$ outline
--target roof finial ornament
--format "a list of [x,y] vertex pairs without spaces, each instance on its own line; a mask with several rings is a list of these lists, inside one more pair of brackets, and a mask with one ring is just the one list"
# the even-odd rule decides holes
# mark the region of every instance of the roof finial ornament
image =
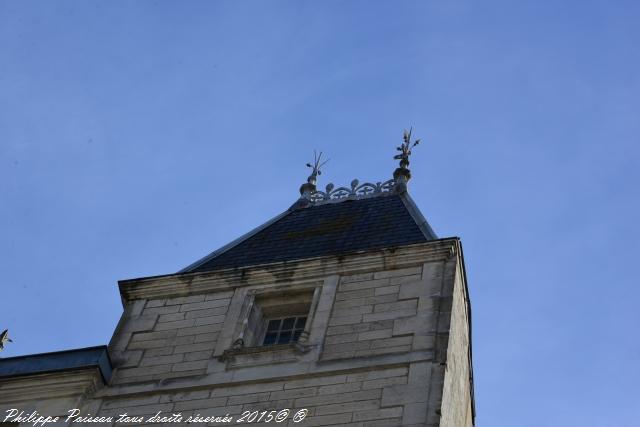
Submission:
[[399,193],[403,193],[407,191],[407,182],[411,179],[411,174],[408,168],[409,164],[409,158],[411,154],[411,149],[420,143],[420,138],[411,143],[412,127],[407,131],[405,128],[403,136],[403,143],[396,149],[402,153],[395,155],[394,159],[400,160],[398,168],[394,171],[393,175],[395,182],[395,191]]
[[314,163],[307,163],[306,166],[312,169],[312,173],[310,175],[307,179],[307,182],[300,187],[300,195],[301,193],[300,201],[304,200],[310,202],[312,197],[312,194],[316,192],[317,176],[321,175],[321,167],[325,165],[329,160],[322,161],[322,152],[318,153],[314,150]]
[[6,329],[1,333],[0,334],[0,351],[4,349],[6,343],[9,342],[13,342],[9,337],[8,333],[8,329]]

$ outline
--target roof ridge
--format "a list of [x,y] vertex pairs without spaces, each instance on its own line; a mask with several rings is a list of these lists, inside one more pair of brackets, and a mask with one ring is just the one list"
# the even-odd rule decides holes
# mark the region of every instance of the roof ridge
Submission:
[[399,195],[401,200],[407,209],[410,215],[420,230],[427,239],[432,240],[439,239],[426,219],[419,209],[414,201],[411,197],[408,192],[404,192]]
[[336,188],[333,183],[326,184],[325,191],[315,190],[311,195],[311,204],[316,205],[339,202],[349,199],[349,200],[367,198],[396,193],[396,182],[393,178],[383,182],[379,181],[375,183],[369,182],[360,183],[358,179],[353,179],[350,184],[350,188],[343,186]]

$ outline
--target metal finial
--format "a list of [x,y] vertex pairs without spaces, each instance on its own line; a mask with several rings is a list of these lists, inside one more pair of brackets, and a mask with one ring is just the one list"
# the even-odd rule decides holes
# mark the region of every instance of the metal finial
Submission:
[[412,126],[408,132],[405,128],[403,135],[403,143],[396,149],[402,153],[395,156],[394,155],[394,159],[400,160],[400,168],[407,168],[409,164],[409,158],[411,154],[411,149],[420,143],[420,139],[415,140],[412,144],[411,140]]
[[318,154],[314,149],[314,163],[307,163],[306,166],[312,169],[312,172],[307,179],[307,183],[303,184],[300,188],[301,199],[311,200],[311,196],[316,190],[317,176],[321,174],[321,167],[329,161],[329,159],[322,161],[322,151]]
[[394,156],[394,159],[400,160],[399,167],[395,170],[393,175],[396,182],[396,191],[401,193],[407,191],[407,182],[411,179],[411,174],[408,168],[409,164],[409,160],[411,153],[411,149],[420,143],[420,139],[418,139],[413,142],[411,141],[412,131],[412,126],[408,132],[405,128],[403,135],[403,143],[396,148],[401,153]]
[[0,351],[2,351],[4,349],[6,341],[7,342],[14,342],[9,338],[8,333],[8,329],[6,329],[1,333],[0,334]]
[[314,150],[314,160],[313,164],[309,163],[306,164],[307,167],[312,168],[312,174],[308,177],[307,182],[311,184],[315,184],[317,176],[321,174],[321,167],[329,161],[328,159],[321,163],[322,153],[317,154],[316,150]]

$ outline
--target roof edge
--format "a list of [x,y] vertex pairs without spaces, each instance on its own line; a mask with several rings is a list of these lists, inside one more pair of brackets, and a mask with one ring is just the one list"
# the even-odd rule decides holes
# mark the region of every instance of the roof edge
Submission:
[[139,299],[164,298],[232,289],[240,283],[244,285],[274,280],[277,275],[295,268],[298,281],[312,280],[332,274],[352,274],[373,268],[378,268],[381,261],[392,259],[399,269],[401,265],[411,265],[450,256],[450,252],[458,239],[457,237],[448,237],[415,244],[364,251],[358,251],[344,256],[321,256],[302,259],[294,262],[280,262],[261,264],[235,268],[224,268],[208,271],[201,271],[179,274],[178,273],[122,280],[117,281],[124,306],[128,302]]
[[108,354],[107,345],[43,353],[30,354],[0,359],[0,380],[8,378],[74,370],[78,369],[97,368],[105,384],[109,382],[112,372],[112,365]]
[[196,269],[210,260],[224,253],[250,238],[279,220],[283,218],[291,212],[290,208],[264,223],[227,244],[212,252],[195,262],[180,270],[176,274],[192,273]]
[[411,197],[408,192],[404,192],[399,194],[401,200],[407,209],[407,210],[425,237],[429,240],[438,240],[437,236],[426,219],[421,212],[414,201]]

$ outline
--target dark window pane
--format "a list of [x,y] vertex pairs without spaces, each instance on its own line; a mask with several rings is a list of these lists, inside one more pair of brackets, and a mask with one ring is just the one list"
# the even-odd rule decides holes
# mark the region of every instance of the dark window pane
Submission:
[[280,324],[281,320],[280,319],[276,319],[274,320],[270,320],[268,324],[267,331],[276,331],[280,329]]
[[293,329],[296,318],[294,317],[290,317],[292,318],[287,318],[283,320],[282,328],[280,329],[284,330],[288,330]]
[[284,331],[283,333],[282,331],[278,340],[278,344],[285,344],[289,343],[291,339],[292,333],[291,331]]
[[277,335],[277,332],[270,332],[272,333],[267,333],[264,340],[263,345],[271,345],[275,344]]
[[281,319],[274,319],[268,320],[266,334],[262,345],[287,344],[293,342],[297,342],[305,326],[307,318],[293,316]]

